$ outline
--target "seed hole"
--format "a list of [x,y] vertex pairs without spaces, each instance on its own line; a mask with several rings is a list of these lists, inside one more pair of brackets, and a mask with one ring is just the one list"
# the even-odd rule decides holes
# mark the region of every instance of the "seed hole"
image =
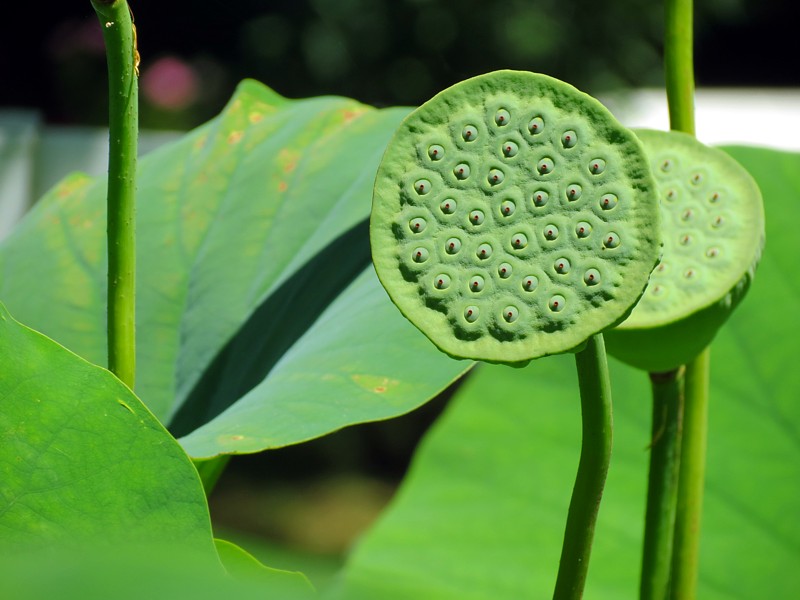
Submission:
[[583,280],[586,285],[591,286],[598,285],[601,281],[600,272],[596,269],[592,268],[587,270],[584,274]]
[[459,252],[462,246],[461,242],[458,238],[452,237],[446,241],[445,245],[445,249],[448,254],[455,254]]
[[512,265],[506,262],[503,262],[498,267],[498,275],[503,279],[507,279],[511,275],[513,270]]
[[447,215],[452,214],[456,211],[457,205],[456,201],[453,199],[446,199],[441,202],[440,207],[441,212]]
[[690,209],[686,209],[681,215],[681,219],[685,222],[689,221],[693,218],[694,212]]
[[428,151],[428,155],[431,160],[436,161],[441,160],[444,155],[444,148],[440,145],[434,144],[429,147]]
[[485,282],[483,278],[479,275],[475,275],[470,279],[469,283],[469,287],[470,291],[475,292],[481,292],[484,288]]
[[683,246],[687,246],[691,244],[693,240],[692,236],[689,234],[684,234],[680,237],[679,242],[679,244]]
[[617,206],[618,202],[617,196],[613,194],[606,194],[601,197],[600,202],[600,207],[604,210],[610,210]]
[[459,163],[454,167],[453,172],[457,179],[462,180],[467,179],[470,175],[471,170],[469,165],[465,163]]
[[528,292],[533,292],[538,286],[539,281],[537,277],[533,275],[529,275],[524,278],[522,284],[523,289]]
[[479,259],[487,259],[491,256],[492,252],[492,248],[490,244],[486,243],[481,243],[478,247],[476,251],[476,255],[477,255]]
[[557,226],[553,224],[549,224],[545,226],[543,231],[545,239],[549,241],[553,241],[557,239],[559,234],[559,231]]
[[523,233],[517,233],[512,236],[511,244],[514,249],[522,249],[526,247],[528,243],[527,236]]
[[675,200],[677,198],[677,194],[676,190],[672,189],[668,189],[665,195],[665,199],[670,202]]
[[579,238],[587,238],[591,234],[592,228],[591,224],[585,221],[581,221],[576,224],[575,230],[576,234]]
[[722,216],[718,216],[713,220],[712,224],[712,228],[719,228],[724,225],[724,219]]
[[487,179],[491,185],[497,185],[503,182],[504,178],[504,174],[501,170],[497,169],[490,169]]
[[414,184],[414,188],[416,192],[420,195],[425,195],[430,192],[431,188],[431,182],[426,179],[419,179]]
[[551,311],[555,312],[559,312],[564,309],[565,303],[565,298],[561,295],[555,294],[549,301],[548,305]]
[[506,200],[501,203],[500,208],[501,216],[508,217],[514,214],[516,206],[514,202],[510,200]]
[[709,196],[708,201],[713,204],[717,203],[720,199],[720,193],[718,192],[714,192]]
[[605,238],[603,243],[606,248],[617,248],[620,244],[620,239],[617,233],[613,232],[609,232]]
[[661,162],[660,168],[662,172],[667,172],[671,171],[674,165],[674,161],[671,159],[666,159]]
[[528,128],[532,135],[537,135],[541,133],[544,129],[544,120],[540,117],[535,117],[529,121]]
[[696,186],[701,184],[703,182],[704,178],[702,174],[700,173],[695,173],[692,177],[691,179],[691,183]]
[[562,257],[557,259],[554,263],[554,267],[555,271],[559,274],[566,274],[570,272],[571,266],[570,261],[566,258]]
[[543,175],[548,174],[552,172],[554,168],[554,164],[551,158],[547,157],[540,160],[537,164],[537,169],[539,173]]
[[509,141],[504,143],[502,148],[502,152],[504,156],[510,158],[518,154],[519,149],[518,145],[514,141]]
[[495,115],[495,123],[499,126],[504,126],[510,122],[510,115],[508,111],[504,109],[499,109]]
[[518,309],[515,307],[510,305],[503,308],[503,317],[506,322],[511,323],[515,322],[518,317]]
[[409,222],[409,226],[410,230],[414,233],[420,233],[425,230],[427,224],[425,220],[419,217],[413,219]]
[[429,256],[429,252],[426,248],[422,247],[418,247],[413,250],[412,255],[412,260],[417,263],[423,263],[428,260]]
[[706,252],[706,256],[709,258],[716,258],[719,254],[719,249],[716,247],[709,247]]
[[446,289],[450,286],[451,280],[449,276],[445,274],[440,274],[434,277],[434,288],[441,290]]
[[536,207],[542,207],[546,205],[549,198],[548,192],[541,190],[538,191],[534,192],[533,197],[533,202]]
[[696,274],[696,270],[689,268],[691,269],[687,269],[684,273],[684,277],[687,279],[691,279],[694,278]]
[[575,146],[577,142],[577,136],[575,131],[569,130],[562,135],[561,141],[564,148],[571,148]]
[[566,194],[568,201],[574,201],[578,200],[581,196],[582,192],[581,186],[577,184],[572,184],[566,188]]
[[596,158],[591,161],[588,166],[589,172],[595,175],[598,175],[604,172],[606,167],[606,161],[600,158]]
[[468,125],[463,128],[462,132],[462,136],[464,140],[468,142],[473,141],[477,138],[478,134],[477,128],[472,125]]
[[478,307],[473,305],[469,305],[464,310],[464,317],[467,322],[472,323],[476,322],[479,317],[480,311]]
[[474,210],[469,213],[469,222],[474,225],[480,225],[485,221],[485,216],[483,212],[479,210]]

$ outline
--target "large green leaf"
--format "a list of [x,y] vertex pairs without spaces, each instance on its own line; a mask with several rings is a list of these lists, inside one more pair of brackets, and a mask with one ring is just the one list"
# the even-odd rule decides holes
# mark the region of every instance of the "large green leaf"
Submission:
[[101,541],[108,544],[170,542],[214,555],[209,515],[201,482],[186,453],[130,390],[105,369],[94,366],[50,340],[20,324],[0,305],[0,491],[0,546],[21,548],[33,541],[43,545]]
[[[580,420],[576,378],[570,357],[554,357],[517,371],[501,367],[482,367],[464,387],[420,449],[410,475],[391,508],[351,557],[340,592],[343,598],[424,598],[428,599],[543,598],[552,593],[568,503],[579,452]],[[793,518],[800,500],[800,371],[794,364],[800,351],[800,288],[790,276],[791,260],[798,255],[796,233],[785,224],[800,221],[800,155],[740,148],[729,151],[753,173],[763,190],[767,216],[767,247],[752,290],[712,346],[712,388],[706,493],[701,540],[701,568],[698,597],[708,599],[793,598],[800,587],[800,520]],[[633,598],[637,596],[647,472],[650,400],[647,376],[613,361],[612,374],[615,404],[615,449],[600,515],[586,593],[587,598]]]
[[186,594],[196,598],[260,597],[269,592],[284,598],[308,598],[312,587],[301,574],[266,568],[234,544],[213,540],[206,499],[198,474],[181,446],[126,386],[105,369],[94,366],[42,335],[16,322],[0,303],[0,521],[0,578],[4,594],[11,598],[172,598]]
[[[354,423],[406,412],[434,395],[469,366],[441,358],[432,346],[419,345],[417,332],[406,324],[393,328],[397,335],[374,335],[384,320],[396,322],[396,310],[385,297],[369,305],[372,312],[342,328],[335,323],[321,330],[315,323],[328,306],[346,290],[339,303],[358,303],[361,287],[347,287],[364,270],[371,271],[366,225],[374,174],[384,146],[407,109],[376,110],[348,99],[328,97],[291,102],[255,82],[246,80],[221,115],[175,144],[160,148],[141,161],[138,184],[137,313],[137,394],[178,437],[204,427],[191,441],[192,449],[204,457],[230,451],[257,451],[267,446],[297,442]],[[0,297],[18,318],[96,364],[105,364],[105,181],[73,175],[51,191],[0,247]],[[331,350],[325,373],[319,364],[292,364],[292,379],[277,387],[273,381],[285,375],[289,354],[310,354],[323,344]],[[308,425],[309,411],[286,404],[309,396],[328,407],[329,417]],[[369,326],[376,343],[364,354],[351,344]],[[254,429],[266,441],[238,445],[236,436],[249,436]],[[330,386],[328,381],[344,375],[352,385]],[[408,355],[404,348],[416,345],[420,352]],[[379,387],[393,388],[393,393],[375,394]],[[341,403],[349,410],[329,411]]]

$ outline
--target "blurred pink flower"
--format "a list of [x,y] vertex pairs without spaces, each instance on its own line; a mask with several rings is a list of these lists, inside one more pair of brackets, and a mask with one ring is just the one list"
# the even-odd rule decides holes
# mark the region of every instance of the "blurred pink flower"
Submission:
[[199,84],[198,78],[193,68],[184,61],[176,57],[168,56],[156,60],[146,67],[140,80],[142,93],[145,99],[159,108],[170,110],[178,110],[188,107],[197,99]]

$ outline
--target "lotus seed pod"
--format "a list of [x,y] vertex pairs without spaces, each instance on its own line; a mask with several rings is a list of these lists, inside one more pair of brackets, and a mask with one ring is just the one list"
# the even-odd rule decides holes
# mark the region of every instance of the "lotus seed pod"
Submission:
[[764,213],[760,192],[755,182],[745,169],[723,151],[707,147],[691,136],[682,133],[643,130],[636,132],[644,144],[652,165],[662,201],[661,205],[664,246],[662,260],[651,275],[650,285],[629,317],[605,336],[609,353],[634,366],[653,372],[669,371],[690,361],[709,344],[746,292],[753,278],[764,245]]
[[[386,150],[376,178],[370,231],[373,258],[379,279],[400,311],[442,350],[455,357],[523,365],[536,357],[578,350],[589,337],[622,321],[642,294],[660,253],[659,207],[653,175],[638,138],[618,123],[600,103],[566,84],[546,76],[524,72],[502,71],[467,80],[440,93],[407,116]],[[420,195],[413,184],[423,179],[431,183],[428,194]],[[423,263],[414,259],[418,247],[431,250]],[[447,251],[453,238],[461,241],[457,254]],[[442,147],[437,161],[430,156],[432,146]],[[426,224],[420,228],[407,225],[418,219]],[[603,168],[591,171],[595,162]]]

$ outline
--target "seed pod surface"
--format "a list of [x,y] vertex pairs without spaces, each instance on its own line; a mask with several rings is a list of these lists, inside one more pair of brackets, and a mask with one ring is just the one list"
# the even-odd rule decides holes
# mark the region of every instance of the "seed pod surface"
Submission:
[[635,132],[645,146],[658,187],[662,214],[663,256],[651,275],[647,290],[630,316],[606,337],[608,352],[628,363],[652,372],[671,370],[691,360],[709,344],[718,330],[744,295],[753,277],[764,244],[764,215],[761,194],[755,182],[743,167],[721,150],[708,147],[691,136],[678,132],[642,130]]
[[[370,231],[374,265],[381,282],[402,313],[445,352],[455,357],[520,364],[538,357],[577,349],[591,336],[623,320],[642,293],[660,251],[659,214],[655,184],[640,142],[596,100],[553,78],[528,72],[500,71],[464,81],[439,94],[406,117],[388,146],[376,177]],[[419,248],[431,249],[428,259],[420,261]]]

